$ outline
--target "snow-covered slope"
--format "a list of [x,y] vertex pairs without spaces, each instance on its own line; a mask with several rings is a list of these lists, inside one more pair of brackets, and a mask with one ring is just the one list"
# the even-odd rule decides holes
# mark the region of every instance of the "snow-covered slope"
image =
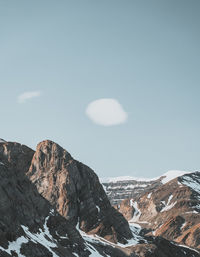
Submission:
[[191,173],[191,171],[185,171],[175,170],[171,170],[165,173],[161,176],[162,180],[162,183],[165,184],[169,182],[171,180],[180,176],[184,176],[182,175]]

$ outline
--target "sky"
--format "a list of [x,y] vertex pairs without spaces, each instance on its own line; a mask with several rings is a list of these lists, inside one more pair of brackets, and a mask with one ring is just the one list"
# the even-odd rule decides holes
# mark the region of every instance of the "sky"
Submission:
[[48,139],[55,141],[72,154],[74,158],[88,165],[101,177],[123,176],[156,177],[170,170],[200,170],[200,19],[200,0],[194,0],[119,0],[59,0],[42,0],[28,1],[0,0],[0,138],[25,144],[35,149],[38,142]]

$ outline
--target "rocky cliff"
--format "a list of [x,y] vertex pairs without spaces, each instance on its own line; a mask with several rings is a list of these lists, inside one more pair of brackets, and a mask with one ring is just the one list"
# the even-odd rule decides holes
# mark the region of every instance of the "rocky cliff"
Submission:
[[57,144],[51,141],[43,141],[38,145],[29,170],[26,174],[37,188],[39,193],[53,205],[60,214],[75,225],[78,223],[79,228],[83,231],[91,234],[95,234],[115,243],[117,242],[126,243],[127,239],[131,239],[132,235],[128,223],[120,213],[115,210],[111,205],[96,174],[87,166],[73,159],[69,153]]

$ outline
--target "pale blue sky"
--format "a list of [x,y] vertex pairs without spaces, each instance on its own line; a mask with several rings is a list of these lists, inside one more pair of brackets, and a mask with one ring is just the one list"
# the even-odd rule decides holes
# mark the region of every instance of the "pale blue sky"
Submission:
[[[38,142],[47,138],[56,141],[65,148],[76,158],[93,168],[100,177],[127,175],[149,177],[157,176],[171,169],[196,170],[200,168],[200,15],[200,0],[145,0],[133,0],[129,1],[107,0],[62,1],[42,0],[27,1],[1,0],[0,5],[0,114],[1,120],[0,137],[10,141],[17,141],[28,145],[34,148]],[[94,124],[85,114],[86,108],[89,103],[100,98],[113,98],[118,100],[128,114],[128,119],[126,123],[119,125],[107,127]],[[30,91],[41,91],[41,96],[30,99],[21,104],[17,102],[17,98],[20,94]]]

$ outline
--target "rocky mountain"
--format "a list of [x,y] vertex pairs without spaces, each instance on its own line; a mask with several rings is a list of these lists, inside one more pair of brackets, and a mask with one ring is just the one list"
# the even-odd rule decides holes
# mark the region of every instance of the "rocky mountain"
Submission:
[[85,165],[73,159],[69,153],[57,144],[51,141],[47,140],[39,143],[35,152],[28,147],[17,143],[1,141],[0,144],[0,256],[5,257],[11,256],[22,257],[58,257],[75,256],[86,257],[90,256],[133,257],[170,257],[174,256],[183,257],[187,256],[196,257],[200,255],[197,251],[181,246],[176,243],[159,236],[149,235],[145,235],[138,225],[134,224],[130,226],[122,214],[111,205],[95,172]]
[[156,178],[151,179],[145,178],[139,178],[127,176],[106,178],[101,178],[100,180],[103,186],[112,205],[116,205],[122,202],[123,200],[131,198],[136,198],[145,192],[149,192],[152,191],[160,186],[165,183],[166,183],[174,178],[184,174],[188,172],[182,171],[177,171],[171,170],[173,171],[169,171],[161,176]]
[[101,182],[103,186],[112,205],[116,205],[122,202],[123,200],[131,198],[135,198],[139,195],[145,193],[143,192],[148,192],[152,190],[162,184],[161,182],[161,178],[157,178],[152,180],[150,179],[140,179],[129,177],[116,177],[118,178],[101,179]]
[[130,223],[136,223],[140,225],[144,234],[150,234],[154,236],[161,236],[169,240],[172,240],[180,244],[183,244],[200,250],[200,171],[183,175],[171,180],[168,182],[158,186],[152,190],[138,194],[136,198],[127,199],[123,201],[115,207],[128,219]]
[[74,225],[78,224],[79,228],[86,233],[92,233],[102,237],[112,242],[127,243],[127,239],[131,239],[132,235],[128,223],[120,213],[113,207],[111,205],[96,174],[87,166],[73,159],[69,153],[61,147],[51,141],[43,141],[38,145],[28,172],[26,173],[28,177],[37,188],[39,193],[53,205],[59,213]]

